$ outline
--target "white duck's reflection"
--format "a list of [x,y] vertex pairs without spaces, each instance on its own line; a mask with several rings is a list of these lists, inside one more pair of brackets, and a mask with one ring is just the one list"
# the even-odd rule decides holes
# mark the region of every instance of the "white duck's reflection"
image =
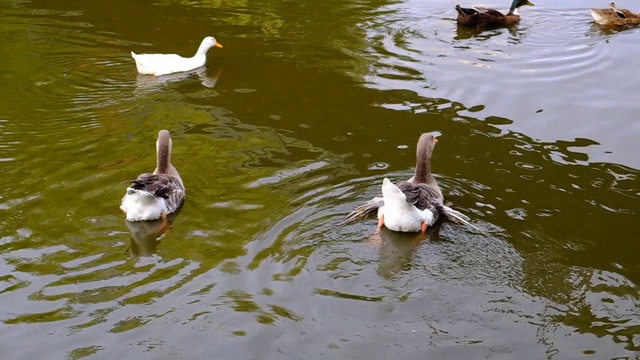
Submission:
[[376,273],[380,276],[387,279],[391,279],[400,274],[411,269],[414,255],[423,243],[437,239],[440,224],[436,223],[427,233],[408,233],[396,232],[383,228],[369,236],[369,242],[379,247],[379,259]]
[[125,224],[128,228],[131,234],[131,241],[128,251],[131,256],[135,258],[152,256],[160,243],[163,236],[169,228],[177,213],[173,213],[166,218],[168,219],[160,219],[148,221],[131,221],[125,220]]
[[188,72],[178,73],[158,76],[154,76],[138,74],[136,82],[136,85],[139,90],[148,90],[174,82],[181,81],[195,74],[199,77],[202,85],[208,88],[214,88],[220,76],[223,71],[223,67],[220,66],[216,67],[209,75],[206,65]]

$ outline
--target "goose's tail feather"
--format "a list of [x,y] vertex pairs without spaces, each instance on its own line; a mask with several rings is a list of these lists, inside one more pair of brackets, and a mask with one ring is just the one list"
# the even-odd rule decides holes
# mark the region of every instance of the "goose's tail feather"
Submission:
[[382,197],[376,197],[359,206],[353,211],[346,216],[340,224],[342,225],[357,219],[366,217],[366,216],[375,212],[385,203]]
[[442,206],[438,206],[438,210],[443,214],[450,220],[454,222],[462,224],[486,234],[486,232],[477,227],[470,222],[470,218],[462,213],[450,207],[445,205],[440,205]]
[[465,222],[469,222],[470,218],[462,213],[448,206],[444,205],[440,206],[438,206],[438,210],[444,214],[448,219],[454,222],[464,223]]
[[[384,203],[383,197],[376,197],[359,206],[345,217],[339,224],[342,225],[358,219],[363,218],[377,211]],[[438,212],[442,214],[449,220],[456,223],[463,224],[480,232],[487,235],[487,233],[470,222],[470,218],[462,213],[446,205],[437,205],[436,208]]]

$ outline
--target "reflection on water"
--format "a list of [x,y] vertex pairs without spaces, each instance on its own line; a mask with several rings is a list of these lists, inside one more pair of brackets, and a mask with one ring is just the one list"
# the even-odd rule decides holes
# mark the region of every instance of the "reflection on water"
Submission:
[[506,32],[510,34],[512,39],[516,41],[516,42],[520,42],[522,37],[527,34],[523,31],[518,31],[520,25],[515,25],[507,28],[491,29],[485,30],[461,26],[458,25],[456,28],[456,33],[454,37],[455,40],[467,40],[472,39],[478,41],[486,41],[496,36],[502,35]]
[[[418,248],[423,242],[431,240],[434,234],[424,234],[416,233],[414,234],[394,232],[384,228],[372,235],[369,239],[379,246],[379,262],[377,272],[378,275],[384,278],[391,279],[395,276],[403,272],[410,271],[412,266],[412,258]],[[430,233],[434,231],[430,229]]]
[[125,220],[125,223],[131,234],[131,241],[129,249],[129,253],[134,257],[146,256],[150,256],[153,254],[160,243],[160,239],[168,229],[169,225],[162,219],[157,219],[159,220],[133,222]]
[[[5,1],[0,8],[3,63],[0,92],[0,259],[1,343],[12,344],[11,356],[22,359],[57,358],[211,358],[249,359],[316,358],[502,359],[631,358],[640,351],[640,308],[637,224],[639,189],[635,85],[631,80],[638,52],[637,29],[594,29],[584,5],[576,1],[536,3],[516,27],[474,34],[456,27],[453,5],[442,1],[362,2],[260,2],[165,1],[33,2]],[[371,238],[377,223],[374,217],[339,227],[344,214],[379,193],[383,176],[404,180],[413,174],[416,135],[433,129],[443,132],[432,168],[448,201],[488,233],[484,234],[444,221],[422,236],[381,231]],[[156,158],[148,146],[163,127],[181,142],[172,155],[191,194],[169,229],[160,222],[126,223],[118,207],[125,179]],[[178,53],[191,51],[194,34],[220,33],[226,48],[195,73],[160,78],[138,77],[128,51],[136,45],[176,44]]]
[[[385,6],[386,14],[371,20],[366,32],[371,44],[368,51],[373,62],[370,73],[365,76],[366,85],[385,90],[408,90],[427,98],[457,99],[470,107],[483,106],[483,110],[473,115],[477,118],[499,115],[514,120],[512,125],[504,127],[545,141],[568,140],[583,138],[593,139],[602,145],[588,150],[593,162],[614,162],[640,169],[640,162],[626,150],[626,145],[633,142],[631,134],[621,134],[617,129],[633,127],[637,107],[631,97],[633,81],[626,81],[633,71],[630,59],[640,54],[640,47],[635,45],[637,32],[632,29],[621,30],[595,29],[587,9],[580,3],[573,7],[557,9],[548,4],[527,9],[520,24],[514,27],[479,32],[458,27],[455,22],[455,10],[448,4],[407,0]],[[425,14],[448,14],[444,17],[429,15],[429,21],[425,21]]]
[[189,72],[172,74],[158,76],[154,76],[138,74],[136,81],[136,87],[140,90],[152,90],[161,86],[174,82],[178,82],[196,74],[200,80],[202,85],[208,88],[214,88],[223,70],[223,67],[219,66],[214,69],[211,73],[211,76],[207,71],[206,65]]
[[155,252],[161,241],[161,239],[170,229],[172,224],[178,216],[182,209],[183,204],[177,211],[172,213],[167,216],[166,220],[162,219],[147,221],[131,221],[125,220],[124,222],[128,229],[131,235],[131,240],[128,252],[134,258],[152,256]]

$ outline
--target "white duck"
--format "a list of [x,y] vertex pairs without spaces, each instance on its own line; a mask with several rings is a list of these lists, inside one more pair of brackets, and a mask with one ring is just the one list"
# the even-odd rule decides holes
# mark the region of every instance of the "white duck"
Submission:
[[406,189],[402,190],[387,178],[384,178],[382,188],[384,204],[378,208],[378,230],[384,226],[391,230],[401,232],[420,232],[424,233],[428,227],[434,224],[438,217],[439,213],[435,206],[429,203],[419,203],[416,198],[411,196],[412,191],[420,191],[419,185],[412,184],[407,182],[402,183]]
[[216,41],[215,37],[207,36],[201,43],[196,53],[193,57],[187,58],[174,54],[135,54],[132,50],[131,54],[136,63],[137,71],[142,74],[148,74],[158,76],[172,73],[189,71],[202,66],[206,63],[206,54],[211,47],[218,47],[222,48],[222,45]]
[[157,158],[157,166],[153,173],[144,173],[139,175],[137,179],[130,181],[131,185],[127,189],[126,193],[122,200],[120,208],[126,213],[126,219],[130,221],[140,221],[153,220],[161,218],[167,222],[167,215],[173,213],[179,208],[186,196],[183,182],[177,170],[171,163],[172,141],[168,130],[160,130],[156,144]]

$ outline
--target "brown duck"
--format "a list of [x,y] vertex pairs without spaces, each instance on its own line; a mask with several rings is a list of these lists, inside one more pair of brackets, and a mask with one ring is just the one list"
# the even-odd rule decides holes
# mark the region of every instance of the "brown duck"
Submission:
[[458,5],[454,8],[458,11],[457,22],[459,26],[470,27],[478,29],[486,29],[504,27],[516,24],[520,21],[520,16],[518,13],[518,8],[525,5],[533,6],[534,4],[527,0],[513,0],[511,7],[506,15],[496,10],[478,7],[468,8],[463,8]]
[[625,9],[618,9],[615,3],[611,2],[608,9],[596,9],[592,8],[590,9],[591,15],[595,22],[601,25],[611,26],[632,25],[640,25],[640,13],[636,14],[629,10]]

